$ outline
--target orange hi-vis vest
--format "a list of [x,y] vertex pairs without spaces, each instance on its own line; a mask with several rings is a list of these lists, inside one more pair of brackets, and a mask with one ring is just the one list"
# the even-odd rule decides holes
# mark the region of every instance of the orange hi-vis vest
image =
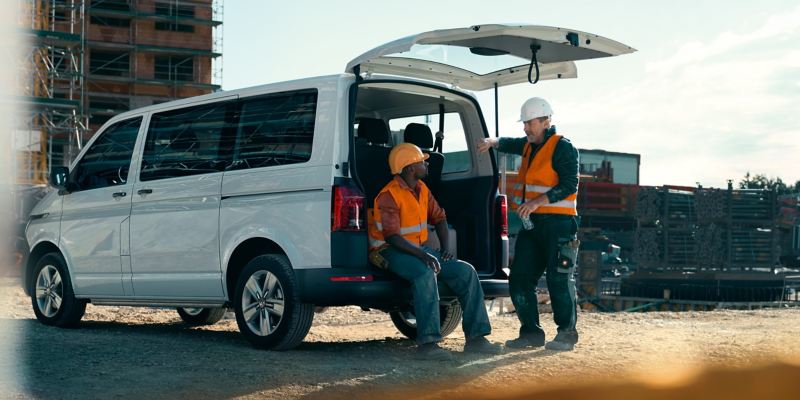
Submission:
[[[420,188],[419,199],[410,191],[400,186],[397,180],[393,180],[383,188],[379,194],[387,192],[393,197],[400,210],[400,235],[411,243],[419,246],[427,240],[428,236],[427,220],[429,196],[430,192],[426,185],[420,180]],[[382,230],[380,211],[377,207],[368,212],[368,229],[370,250],[376,249],[386,245]]]
[[[512,192],[512,209],[516,210],[521,204],[543,195],[559,183],[559,177],[552,165],[552,158],[557,144],[561,137],[560,135],[552,135],[538,151],[531,162],[530,158],[533,149],[530,143],[526,143],[523,151],[522,162],[518,175],[519,179]],[[577,215],[576,205],[577,201],[577,193],[573,193],[560,201],[536,208],[534,214],[552,214]]]

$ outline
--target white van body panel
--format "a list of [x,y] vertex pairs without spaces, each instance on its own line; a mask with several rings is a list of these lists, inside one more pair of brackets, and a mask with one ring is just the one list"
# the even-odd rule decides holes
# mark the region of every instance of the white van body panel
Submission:
[[[26,239],[32,252],[40,245],[44,243],[50,243],[58,247],[60,233],[61,215],[63,196],[59,195],[57,190],[50,190],[31,211],[30,215],[37,217],[30,219],[26,229]],[[74,280],[71,275],[70,278],[74,288]]]
[[[131,211],[131,264],[133,289],[136,297],[158,298],[163,297],[204,297],[219,298],[223,297],[219,251],[219,222],[220,192],[223,172],[163,179],[136,183],[132,193],[133,203]],[[149,190],[153,192],[138,194],[140,190]]]
[[[122,258],[129,245],[128,221],[130,214],[132,193],[137,155],[142,143],[142,133],[145,129],[147,120],[140,112],[111,120],[86,145],[69,170],[73,171],[83,156],[110,126],[122,121],[141,117],[142,121],[133,151],[132,158],[125,184],[74,192],[63,196],[61,218],[59,247],[70,270],[75,297],[101,296],[106,297],[122,297],[132,294],[126,292],[122,281],[123,267],[128,262]],[[121,197],[114,193],[125,193]]]
[[315,88],[318,92],[313,143],[309,162],[252,169],[228,171],[224,173],[221,192],[220,233],[224,277],[231,256],[238,245],[251,238],[264,238],[276,243],[286,254],[295,269],[330,267],[330,215],[331,189],[335,172],[344,170],[347,151],[340,150],[342,137],[348,135],[340,131],[348,127],[341,122],[347,120],[347,103],[342,90],[350,81],[343,76],[333,76],[326,79],[297,81],[289,84],[271,85],[240,94],[240,100],[252,96]]

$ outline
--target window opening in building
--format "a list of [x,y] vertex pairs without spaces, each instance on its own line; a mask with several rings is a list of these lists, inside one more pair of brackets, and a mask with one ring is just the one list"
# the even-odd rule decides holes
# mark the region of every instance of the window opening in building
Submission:
[[90,55],[90,61],[89,70],[90,74],[113,76],[129,76],[130,70],[130,55],[126,52],[120,52],[91,50]]
[[126,27],[124,28],[130,27],[130,19],[125,19],[109,17],[91,16],[90,19],[91,24],[112,27]]
[[194,81],[194,60],[192,56],[155,56],[154,75],[157,80],[158,79],[174,81]]
[[187,5],[181,5],[173,3],[156,3],[155,8],[155,14],[159,16],[170,17],[176,18],[176,22],[164,21],[159,21],[155,22],[155,30],[163,30],[193,33],[195,30],[193,25],[185,24],[181,24],[177,22],[177,18],[190,18],[194,18],[194,7]]
[[123,11],[130,11],[131,8],[129,0],[91,0],[90,4],[90,8],[106,10]]

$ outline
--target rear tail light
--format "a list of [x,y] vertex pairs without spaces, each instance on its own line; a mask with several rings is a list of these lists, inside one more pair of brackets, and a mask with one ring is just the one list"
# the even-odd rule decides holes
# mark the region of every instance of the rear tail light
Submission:
[[498,195],[497,204],[498,204],[500,221],[500,233],[502,237],[507,237],[509,232],[508,219],[508,210],[507,195]]
[[331,231],[361,231],[365,230],[364,194],[356,188],[348,186],[333,186],[333,196],[331,216]]

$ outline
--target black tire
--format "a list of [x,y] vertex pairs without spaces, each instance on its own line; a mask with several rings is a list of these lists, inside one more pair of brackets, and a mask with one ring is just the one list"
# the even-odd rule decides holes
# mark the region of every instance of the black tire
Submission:
[[[460,324],[463,312],[459,303],[453,303],[448,305],[440,305],[440,331],[443,338],[452,333]],[[392,321],[396,327],[402,334],[410,339],[417,339],[417,329],[415,321],[409,319],[415,318],[413,309],[404,311],[391,311],[390,316]]]
[[210,325],[214,324],[222,319],[226,313],[227,309],[223,307],[216,307],[214,308],[200,308],[196,309],[190,308],[177,308],[177,312],[184,323],[191,326],[195,326]]
[[[232,300],[239,330],[250,343],[257,348],[275,350],[288,350],[300,344],[310,329],[314,314],[314,305],[300,302],[294,272],[288,259],[280,255],[262,255],[252,259],[245,267],[238,279]],[[245,300],[245,288],[252,277],[257,294],[248,288],[247,297]],[[245,319],[245,308],[247,308],[250,319]],[[274,279],[271,289],[267,279]],[[258,322],[258,327],[253,326]]]
[[77,326],[85,312],[86,301],[75,298],[68,271],[63,257],[60,253],[54,252],[43,255],[36,263],[33,272],[33,280],[31,284],[30,293],[33,310],[38,320],[43,324],[65,328]]

